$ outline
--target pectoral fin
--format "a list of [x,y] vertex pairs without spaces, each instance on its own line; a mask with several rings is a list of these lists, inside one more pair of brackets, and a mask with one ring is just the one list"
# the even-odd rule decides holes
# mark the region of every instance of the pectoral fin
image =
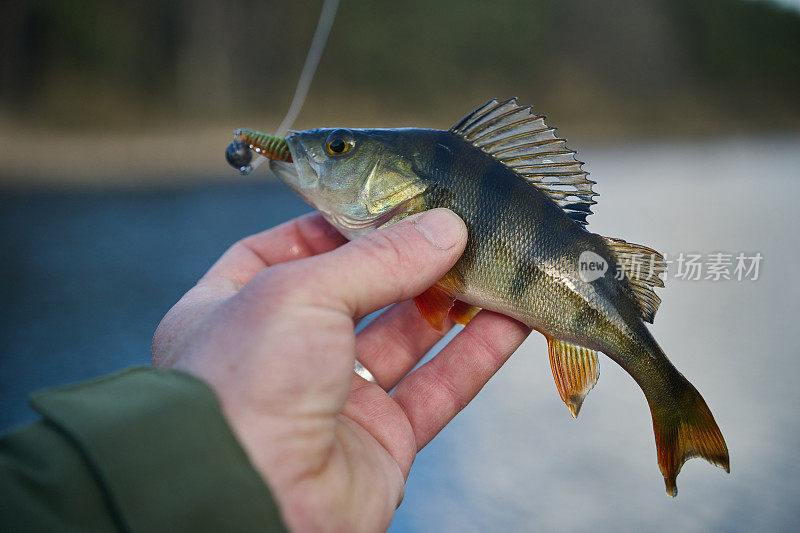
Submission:
[[586,394],[595,386],[599,376],[598,361],[596,351],[560,340],[548,338],[550,362],[557,388],[562,399],[569,409],[573,417],[577,417]]

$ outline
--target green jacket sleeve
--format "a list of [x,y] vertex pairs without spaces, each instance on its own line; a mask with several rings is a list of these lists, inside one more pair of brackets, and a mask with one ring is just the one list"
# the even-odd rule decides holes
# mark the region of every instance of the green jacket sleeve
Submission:
[[284,531],[279,512],[264,482],[256,472],[223,417],[214,393],[202,382],[182,372],[136,368],[87,383],[39,392],[31,396],[31,404],[42,416],[42,420],[0,438],[0,531]]

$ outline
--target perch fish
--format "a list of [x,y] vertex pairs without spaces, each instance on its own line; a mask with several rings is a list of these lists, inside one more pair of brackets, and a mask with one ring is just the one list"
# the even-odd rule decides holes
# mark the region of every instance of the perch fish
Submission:
[[513,100],[492,100],[471,112],[447,131],[415,128],[389,129],[318,129],[296,132],[283,139],[240,129],[226,154],[231,164],[246,173],[251,149],[270,157],[270,167],[289,187],[314,207],[350,240],[415,213],[439,207],[450,208],[466,222],[469,238],[462,257],[439,283],[415,299],[421,313],[435,329],[442,329],[448,314],[463,324],[482,308],[508,315],[539,331],[548,339],[550,361],[558,392],[575,418],[598,377],[598,351],[606,354],[630,374],[643,390],[651,411],[659,466],[670,496],[677,495],[676,477],[685,461],[699,456],[729,472],[729,456],[724,438],[703,398],[691,383],[674,367],[644,324],[652,323],[660,302],[653,289],[664,285],[659,275],[665,271],[664,257],[649,248],[587,231],[587,217],[596,195],[581,163],[540,115]]

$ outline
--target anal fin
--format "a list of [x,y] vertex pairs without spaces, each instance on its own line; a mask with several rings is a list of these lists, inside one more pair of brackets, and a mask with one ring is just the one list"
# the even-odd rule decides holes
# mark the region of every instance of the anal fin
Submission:
[[564,341],[548,338],[549,355],[552,371],[557,388],[562,399],[569,409],[573,417],[576,419],[586,395],[595,385],[599,376],[598,360],[596,351]]

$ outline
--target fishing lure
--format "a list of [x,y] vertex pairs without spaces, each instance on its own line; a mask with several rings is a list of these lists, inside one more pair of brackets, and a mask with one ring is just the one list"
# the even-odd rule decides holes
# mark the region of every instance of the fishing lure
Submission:
[[[550,362],[558,391],[574,418],[599,377],[597,352],[603,352],[626,370],[642,388],[651,409],[658,461],[669,496],[677,495],[676,478],[685,460],[699,456],[729,472],[729,454],[724,438],[701,394],[670,362],[644,323],[653,321],[661,300],[652,289],[663,286],[664,258],[651,248],[588,232],[586,222],[596,195],[580,161],[539,115],[512,99],[502,102],[492,100],[472,111],[447,131],[415,128],[391,129],[316,129],[293,133],[284,139],[258,134],[237,137],[231,147],[234,167],[246,166],[246,156],[237,159],[241,141],[275,157],[269,165],[288,186],[321,212],[343,235],[352,239],[415,213],[439,207],[450,208],[466,222],[469,237],[462,257],[439,283],[415,299],[420,312],[434,328],[442,329],[448,314],[464,324],[482,308],[508,315],[543,333],[548,341]],[[587,272],[580,265],[592,263],[601,267]]]
[[248,175],[253,169],[251,164],[252,158],[252,151],[275,161],[292,162],[291,154],[285,139],[249,129],[236,129],[234,133],[234,138],[225,151],[226,160],[230,165],[239,170],[242,175]]

